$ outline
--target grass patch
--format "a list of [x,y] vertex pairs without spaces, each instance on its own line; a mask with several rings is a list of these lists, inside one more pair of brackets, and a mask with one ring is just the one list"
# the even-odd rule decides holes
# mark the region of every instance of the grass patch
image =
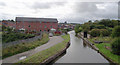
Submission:
[[[112,45],[109,43],[96,44],[93,42],[95,39],[96,38],[91,38],[93,39],[87,39],[91,42],[94,43],[97,48],[99,48],[99,51],[105,55],[106,57],[110,58],[113,62],[118,63],[119,63],[119,65],[120,65],[120,60],[120,56],[114,54],[109,50],[104,47],[106,46],[110,47]],[[99,37],[97,39],[103,41],[112,41],[112,39],[108,37],[103,37],[103,39]]]
[[67,42],[69,42],[70,38],[70,36],[69,35],[65,35],[61,37],[65,40],[63,41],[62,42],[55,45],[47,49],[37,53],[23,60],[22,60],[19,62],[17,63],[39,63],[43,62],[43,61],[51,56],[52,56],[59,52],[66,47]]
[[39,39],[35,41],[28,43],[23,43],[12,46],[5,48],[3,48],[2,57],[3,59],[10,56],[20,53],[27,51],[31,49],[33,49],[38,46],[39,46],[48,42],[49,40],[48,34],[43,33],[43,36],[41,40]]

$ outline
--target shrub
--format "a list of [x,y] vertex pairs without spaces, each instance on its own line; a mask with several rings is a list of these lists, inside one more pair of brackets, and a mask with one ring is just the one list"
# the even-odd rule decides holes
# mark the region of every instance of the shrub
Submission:
[[112,33],[112,37],[120,37],[120,26],[116,26],[116,28],[115,26]]
[[100,30],[98,29],[92,29],[90,33],[91,36],[95,37],[100,36]]
[[112,47],[111,45],[112,49],[112,51],[115,55],[116,54],[120,55],[120,37],[118,37],[114,39],[112,43]]
[[3,50],[2,53],[2,58],[5,58],[19,53],[27,51],[41,45],[47,43],[49,41],[49,37],[48,34],[43,33],[43,35],[42,39],[39,40],[39,39],[35,41],[26,43],[22,43],[15,45],[7,47],[2,49]]
[[104,29],[107,28],[103,25],[96,25],[96,28],[99,29]]
[[103,36],[109,36],[110,34],[110,32],[106,29],[100,29],[100,34]]

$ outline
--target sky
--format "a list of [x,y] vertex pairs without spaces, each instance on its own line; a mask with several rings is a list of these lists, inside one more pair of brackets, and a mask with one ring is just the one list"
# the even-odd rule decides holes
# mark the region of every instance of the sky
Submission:
[[99,0],[0,0],[0,20],[1,20],[5,19],[3,20],[11,19],[15,20],[15,17],[27,17],[44,18],[57,18],[59,22],[63,22],[67,21],[69,23],[83,23],[89,21],[87,20],[91,20],[95,21],[93,20],[109,19],[118,19],[118,1],[120,0],[103,0],[97,1]]

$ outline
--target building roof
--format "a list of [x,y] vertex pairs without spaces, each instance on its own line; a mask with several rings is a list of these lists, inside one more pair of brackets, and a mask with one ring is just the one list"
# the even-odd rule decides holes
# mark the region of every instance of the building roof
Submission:
[[36,18],[24,17],[16,17],[16,21],[18,22],[22,21],[35,22],[39,21],[42,22],[58,22],[57,19],[53,18]]

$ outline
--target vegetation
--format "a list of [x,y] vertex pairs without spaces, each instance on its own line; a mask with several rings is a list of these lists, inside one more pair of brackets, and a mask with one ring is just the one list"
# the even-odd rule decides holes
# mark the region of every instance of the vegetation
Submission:
[[92,29],[90,35],[94,37],[100,36],[100,30],[98,29]]
[[5,58],[13,55],[27,51],[31,49],[35,49],[34,48],[43,44],[47,43],[49,39],[48,34],[43,33],[42,39],[41,40],[39,39],[35,41],[27,43],[23,43],[15,45],[9,47],[3,48],[2,57],[3,58]]
[[112,35],[112,37],[120,37],[120,26],[116,26],[113,30]]
[[113,29],[112,36],[114,39],[111,46],[112,50],[113,53],[116,54],[120,55],[120,26],[117,26]]
[[2,36],[2,42],[5,43],[6,43],[18,40],[23,39],[31,38],[35,36],[34,34],[28,34],[17,32],[15,32],[12,28],[8,27],[2,26],[2,33],[3,31]]
[[118,63],[120,64],[119,57],[120,59],[120,56],[113,54],[110,50],[105,48],[105,46],[109,46],[111,45],[107,43],[103,43],[101,44],[95,44],[96,47],[99,48],[100,53],[101,52],[106,56],[112,60],[113,62]]
[[116,54],[120,55],[120,37],[118,37],[114,39],[111,46],[112,46],[112,51],[115,55]]
[[74,29],[76,34],[82,31],[82,26],[81,28],[79,24],[77,25],[76,25],[75,29]]
[[[117,55],[112,53],[111,50],[110,46],[111,48],[111,43],[109,43],[113,41],[111,40],[114,38],[110,37],[93,37],[95,38],[87,39],[94,44],[99,50],[99,52],[103,53],[106,57],[110,58],[113,62],[118,63],[120,64],[119,60],[120,56]],[[94,43],[94,40],[103,41],[108,41],[110,42],[108,42],[104,43],[106,42],[99,44]]]
[[[99,51],[109,58],[113,60],[115,63],[119,63],[120,65],[120,62],[118,61],[120,57],[120,33],[119,35],[120,31],[120,20],[113,20],[107,19],[103,19],[101,20],[97,20],[93,22],[91,21],[89,21],[85,23],[80,25],[79,27],[82,27],[82,31],[84,32],[87,31],[88,33],[89,34],[93,37],[88,40],[95,44],[96,47],[99,48]],[[103,43],[100,44],[96,44],[95,41],[99,41]],[[79,33],[78,31],[77,33]]]
[[17,63],[39,63],[43,62],[43,61],[51,56],[52,56],[59,52],[66,47],[66,45],[70,40],[70,36],[69,35],[65,35],[61,37],[65,40],[63,41],[62,42],[55,45],[50,48],[47,49],[37,53],[19,62]]

